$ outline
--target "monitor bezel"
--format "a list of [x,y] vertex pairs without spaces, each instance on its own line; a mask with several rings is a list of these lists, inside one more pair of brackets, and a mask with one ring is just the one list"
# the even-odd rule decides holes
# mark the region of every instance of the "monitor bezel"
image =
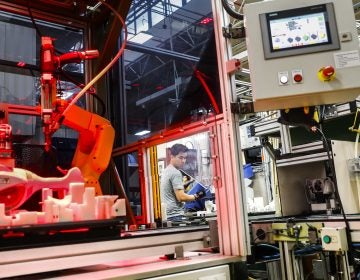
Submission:
[[[260,25],[265,59],[279,58],[289,56],[294,56],[313,53],[322,52],[340,49],[340,44],[337,26],[336,22],[335,11],[333,3],[324,3],[326,4],[315,5],[298,8],[290,9],[259,14]],[[270,25],[270,20],[276,19],[287,18],[296,15],[314,14],[314,13],[321,12],[325,12],[327,34],[329,38],[329,42],[294,47],[282,49],[273,49],[272,45]]]

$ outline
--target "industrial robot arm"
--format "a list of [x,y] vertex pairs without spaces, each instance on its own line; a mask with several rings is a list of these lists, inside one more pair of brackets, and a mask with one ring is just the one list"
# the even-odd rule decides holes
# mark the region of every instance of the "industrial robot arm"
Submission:
[[113,128],[108,120],[74,105],[70,105],[68,101],[61,99],[57,96],[55,71],[64,65],[69,63],[78,62],[85,59],[91,59],[98,56],[98,52],[94,50],[79,52],[73,52],[57,56],[55,55],[54,48],[52,43],[53,39],[48,37],[42,37],[41,60],[41,115],[43,122],[43,130],[45,137],[45,149],[49,152],[51,145],[51,139],[53,134],[59,129],[62,124],[79,132],[78,142],[74,157],[72,161],[72,166],[78,167],[81,171],[85,181],[85,186],[91,186],[95,187],[97,195],[103,194],[98,180],[103,171],[106,169],[110,160],[115,133]]
[[77,106],[73,106],[64,114],[63,124],[79,132],[78,143],[72,162],[72,166],[80,168],[85,181],[85,186],[91,186],[95,187],[96,194],[101,196],[102,192],[99,182],[99,178],[100,176],[108,166],[111,156],[115,132],[109,121],[97,115],[87,111]]

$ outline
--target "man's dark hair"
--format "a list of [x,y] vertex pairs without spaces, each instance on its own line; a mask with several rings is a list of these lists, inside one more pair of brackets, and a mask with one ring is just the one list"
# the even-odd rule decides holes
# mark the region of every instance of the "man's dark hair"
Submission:
[[188,149],[185,145],[181,144],[174,144],[170,149],[170,151],[171,155],[175,156],[179,154],[180,153],[185,153],[189,150]]

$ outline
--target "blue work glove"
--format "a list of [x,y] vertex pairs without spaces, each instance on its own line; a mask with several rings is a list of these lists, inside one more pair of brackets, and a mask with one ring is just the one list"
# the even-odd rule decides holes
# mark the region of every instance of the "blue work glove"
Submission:
[[195,196],[195,200],[199,200],[206,196],[206,195],[205,191],[199,191],[193,196]]

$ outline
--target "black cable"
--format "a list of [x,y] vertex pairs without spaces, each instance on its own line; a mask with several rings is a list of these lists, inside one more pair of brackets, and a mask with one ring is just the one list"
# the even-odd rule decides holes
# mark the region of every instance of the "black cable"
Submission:
[[27,69],[29,70],[31,75],[33,76],[31,77],[37,77],[34,72],[33,69],[29,68]]
[[[243,14],[237,11],[232,7],[230,5],[228,1],[229,0],[221,0],[222,4],[226,12],[232,17],[239,20],[243,20],[244,16]],[[244,1],[246,0],[242,0]],[[235,3],[234,4],[235,6]]]
[[254,242],[261,238],[266,236],[267,234],[274,233],[272,231],[264,232],[266,231],[263,232],[260,234],[256,236],[257,237],[253,239],[253,243]]
[[106,107],[104,101],[96,94],[91,94],[91,96],[92,96],[101,104],[101,108],[102,108],[101,112],[97,114],[103,117],[105,116],[106,111]]
[[64,95],[63,94],[62,88],[61,86],[61,82],[59,78],[60,77],[57,77],[56,82],[57,94],[60,96]]
[[[72,83],[77,87],[82,89],[84,86],[84,85],[72,77],[65,71],[64,72],[63,68],[59,68],[60,73],[64,78]],[[95,92],[95,89],[92,87],[91,87],[88,92],[89,93],[91,94]]]
[[272,249],[278,251],[280,250],[279,247],[274,246],[276,245],[273,245],[266,243],[257,243],[259,244],[254,244],[254,246],[266,248]]
[[39,29],[36,23],[31,10],[30,4],[30,0],[28,0],[27,3],[27,8],[29,15],[30,18],[34,28],[36,31],[37,34],[41,39],[42,35],[42,34]]
[[[30,4],[30,0],[28,0],[27,3],[27,8],[29,16],[33,26],[36,31],[36,33],[39,37],[39,38],[43,37],[43,35],[38,27],[38,25],[36,23],[32,13]],[[54,51],[59,54],[63,54],[64,53],[58,50],[54,47]]]

